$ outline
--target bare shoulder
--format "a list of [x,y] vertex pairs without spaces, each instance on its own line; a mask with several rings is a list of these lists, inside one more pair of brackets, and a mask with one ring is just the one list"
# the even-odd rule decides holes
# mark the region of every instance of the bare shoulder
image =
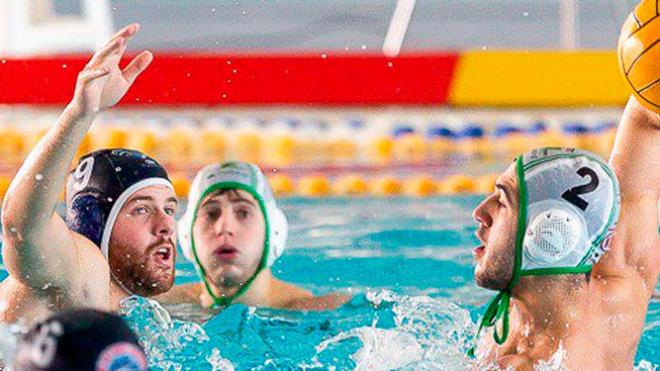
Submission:
[[196,282],[194,283],[183,284],[174,286],[168,291],[153,298],[162,304],[172,304],[195,303],[199,303],[202,287],[200,282]]
[[276,280],[274,294],[275,307],[292,310],[319,311],[336,309],[350,299],[350,296],[342,294],[335,293],[323,296],[315,296],[309,291],[284,281]]
[[336,309],[347,302],[352,297],[348,295],[337,293],[333,293],[327,295],[314,297],[314,296],[296,299],[289,302],[286,307],[287,309],[298,310],[319,311]]

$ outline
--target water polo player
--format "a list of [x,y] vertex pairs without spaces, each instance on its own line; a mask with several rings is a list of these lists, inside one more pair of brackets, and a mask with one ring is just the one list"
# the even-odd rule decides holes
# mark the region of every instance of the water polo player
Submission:
[[569,149],[538,149],[521,156],[498,178],[496,191],[475,209],[474,215],[479,224],[477,235],[483,245],[473,250],[476,261],[475,276],[477,285],[500,292],[489,304],[478,330],[493,326],[493,336],[482,336],[476,352],[482,367],[495,362],[498,366],[528,369],[540,361],[548,361],[554,354],[569,369],[601,370],[610,369],[632,369],[636,351],[644,325],[647,308],[660,272],[660,242],[658,236],[658,198],[660,194],[660,116],[642,107],[635,98],[631,98],[624,112],[609,165],[590,153]]
[[12,364],[14,370],[29,371],[85,370],[94,371],[144,371],[148,369],[146,357],[135,335],[119,317],[108,313],[90,309],[78,309],[60,312],[35,325],[26,333],[21,335],[17,344]]
[[[77,306],[88,306],[101,309],[115,309],[122,298],[132,293],[147,296],[158,294],[168,290],[173,285],[175,250],[175,194],[165,171],[157,162],[138,152],[119,149],[98,151],[82,157],[75,169],[69,175],[69,168],[79,144],[95,118],[100,112],[113,106],[122,98],[134,81],[150,64],[153,55],[145,51],[138,55],[121,71],[119,63],[129,40],[138,30],[138,25],[130,25],[117,33],[103,48],[95,54],[78,77],[74,97],[60,117],[31,152],[13,181],[5,198],[2,211],[3,241],[3,261],[10,276],[0,284],[0,298],[3,303],[0,319],[9,322],[23,320],[29,322],[46,317],[50,312]],[[65,222],[55,211],[68,174],[69,178],[66,191],[67,209]]]
[[203,307],[223,308],[234,302],[239,302],[247,305],[278,308],[319,310],[334,308],[348,299],[342,295],[331,295],[323,297],[313,297],[311,293],[274,277],[270,268],[282,254],[285,248],[288,228],[287,219],[277,204],[267,179],[256,165],[239,162],[227,162],[205,166],[196,176],[189,192],[187,209],[178,226],[181,246],[186,257],[193,262],[202,282],[178,286],[158,299],[165,303],[197,303]]

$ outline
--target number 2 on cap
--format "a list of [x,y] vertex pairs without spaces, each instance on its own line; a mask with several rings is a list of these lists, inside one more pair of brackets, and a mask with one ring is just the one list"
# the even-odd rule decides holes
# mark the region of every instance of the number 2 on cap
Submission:
[[587,201],[580,197],[580,195],[590,193],[596,190],[599,184],[599,179],[595,171],[588,167],[581,167],[577,172],[577,174],[584,178],[587,175],[590,179],[589,183],[574,187],[564,192],[561,196],[564,199],[579,208],[583,211],[585,211],[589,205]]

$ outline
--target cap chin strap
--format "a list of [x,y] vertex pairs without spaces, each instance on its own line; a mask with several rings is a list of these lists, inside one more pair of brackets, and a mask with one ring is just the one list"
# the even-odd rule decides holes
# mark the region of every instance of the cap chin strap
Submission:
[[[265,204],[263,199],[259,194],[249,187],[241,183],[235,182],[226,182],[209,187],[200,197],[195,209],[192,220],[190,224],[190,232],[191,248],[195,262],[195,265],[203,282],[207,292],[213,300],[212,308],[224,308],[232,304],[234,300],[247,292],[260,272],[266,267],[270,249],[270,223],[268,219]],[[240,189],[245,191],[252,195],[257,201],[265,221],[265,230],[264,247],[260,263],[254,274],[231,296],[216,296],[213,292],[204,269],[200,261],[196,250],[193,232],[193,228],[201,202],[207,195],[219,189]]]
[[[496,343],[500,345],[504,343],[508,338],[509,326],[509,309],[512,291],[519,281],[521,276],[522,252],[522,247],[526,228],[527,200],[527,195],[526,184],[524,180],[523,161],[523,156],[519,156],[516,161],[516,170],[519,186],[519,207],[515,251],[513,274],[511,279],[506,289],[500,291],[489,303],[483,317],[480,322],[477,333],[475,336],[473,345],[468,351],[469,357],[475,357],[477,342],[479,338],[481,330],[485,327],[494,327],[493,336]],[[497,323],[501,321],[502,325],[502,334],[498,333]]]

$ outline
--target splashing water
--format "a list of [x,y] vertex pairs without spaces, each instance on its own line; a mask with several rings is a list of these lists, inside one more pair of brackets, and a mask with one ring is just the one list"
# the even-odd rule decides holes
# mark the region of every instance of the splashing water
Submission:
[[237,369],[257,368],[356,369],[364,370],[401,368],[422,369],[464,369],[470,362],[465,353],[469,346],[474,327],[468,311],[443,299],[399,296],[388,290],[379,290],[355,297],[348,303],[336,311],[302,313],[281,310],[248,308],[242,305],[233,305],[204,325],[207,335],[217,343],[222,344],[222,354],[233,362]]
[[[462,370],[476,367],[473,361],[465,355],[470,346],[475,329],[469,311],[443,298],[400,295],[388,290],[375,290],[356,296],[336,311],[302,312],[248,307],[241,304],[232,305],[202,325],[174,319],[155,301],[139,297],[131,297],[122,303],[121,313],[139,337],[147,352],[150,364],[156,369],[177,370],[235,370],[253,369],[260,370],[293,369],[322,370],[330,369],[381,370]],[[561,347],[549,360],[535,365],[537,371],[563,370],[565,350]],[[643,360],[635,369],[639,371],[657,370],[657,365]],[[499,370],[494,364],[484,369]]]
[[132,296],[122,301],[119,313],[137,335],[147,355],[149,365],[158,369],[171,370],[193,370],[202,369],[225,370],[233,370],[233,366],[226,360],[222,358],[218,349],[213,347],[209,338],[202,327],[196,323],[172,319],[169,314],[159,303],[143,297]]

